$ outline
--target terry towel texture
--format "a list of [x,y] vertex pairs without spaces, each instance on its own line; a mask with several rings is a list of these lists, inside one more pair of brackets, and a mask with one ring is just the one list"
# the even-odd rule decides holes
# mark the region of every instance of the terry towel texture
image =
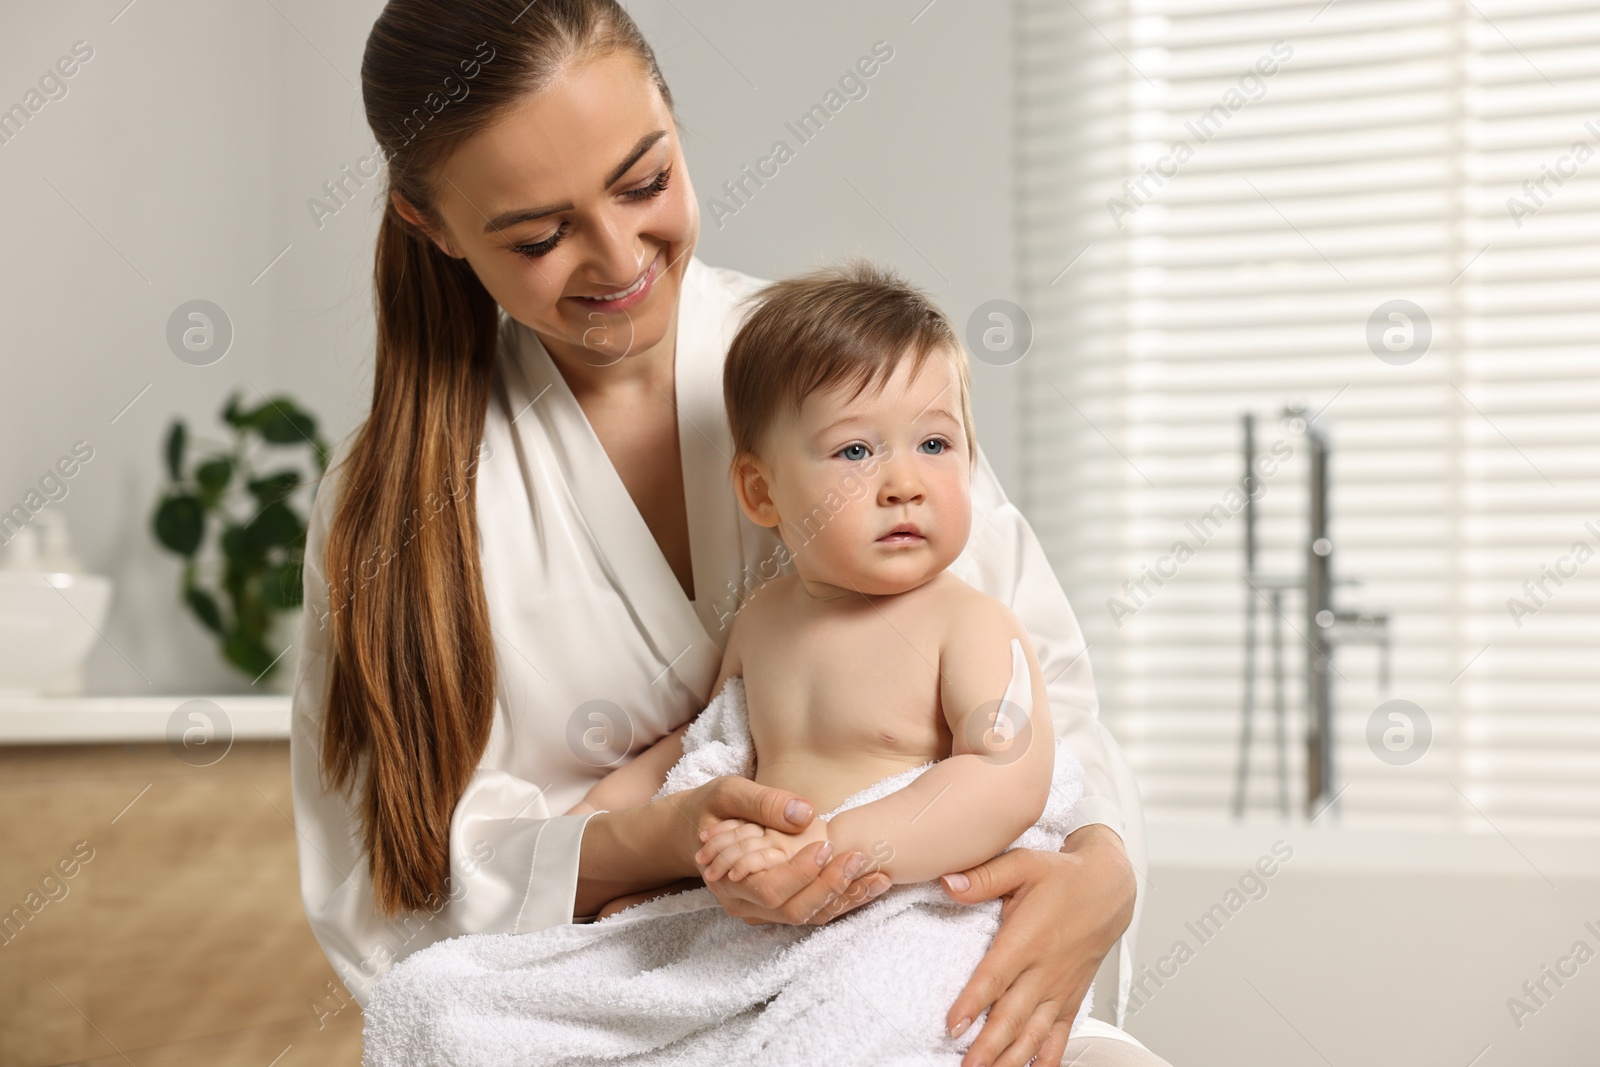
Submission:
[[[568,924],[525,935],[469,935],[434,944],[398,962],[374,987],[365,1018],[365,1066],[501,1067],[562,1064],[643,1067],[718,1064],[956,1067],[987,1019],[983,1014],[958,1040],[947,1037],[945,1016],[999,929],[1000,900],[970,906],[952,902],[936,880],[891,887],[884,895],[820,927],[747,924],[728,915],[707,889],[699,888],[648,901],[591,924]],[[754,765],[741,678],[730,678],[683,736],[685,753],[657,796],[689,789],[721,774],[751,775]],[[1044,815],[1009,847],[1057,851],[1082,792],[1081,766],[1061,739],[1056,739],[1054,779]],[[904,787],[934,763],[889,776],[845,800],[824,819]],[[1091,1007],[1092,990],[1077,1018],[1080,1025]]]

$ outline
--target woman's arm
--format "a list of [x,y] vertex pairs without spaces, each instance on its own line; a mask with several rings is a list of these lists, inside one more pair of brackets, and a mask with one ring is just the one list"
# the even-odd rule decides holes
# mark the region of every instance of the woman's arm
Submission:
[[[590,814],[583,834],[574,915],[592,915],[608,902],[702,874],[693,856],[703,843],[699,832],[728,820],[745,821],[789,833],[802,833],[814,818],[811,806],[793,793],[732,775],[631,808]],[[866,897],[866,887],[854,883],[872,877],[872,871],[847,870],[854,853],[835,854],[826,841],[818,840],[778,869],[764,872],[762,881],[748,880],[736,899],[775,917],[763,921],[802,923],[836,901]]]

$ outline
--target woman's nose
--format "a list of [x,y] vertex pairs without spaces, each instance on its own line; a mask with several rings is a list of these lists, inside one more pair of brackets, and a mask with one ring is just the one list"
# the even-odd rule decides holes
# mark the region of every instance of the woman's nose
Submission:
[[628,226],[608,212],[602,211],[598,217],[593,232],[594,238],[591,245],[590,277],[599,285],[613,285],[615,291],[628,288],[648,264],[646,248],[633,227]]

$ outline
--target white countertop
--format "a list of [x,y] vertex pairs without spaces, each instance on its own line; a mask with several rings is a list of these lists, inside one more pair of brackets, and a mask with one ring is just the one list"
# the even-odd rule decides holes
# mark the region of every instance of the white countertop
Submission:
[[290,698],[286,695],[234,695],[178,696],[0,698],[0,745],[75,744],[178,741],[181,745],[185,732],[200,728],[237,740],[283,740],[289,736]]

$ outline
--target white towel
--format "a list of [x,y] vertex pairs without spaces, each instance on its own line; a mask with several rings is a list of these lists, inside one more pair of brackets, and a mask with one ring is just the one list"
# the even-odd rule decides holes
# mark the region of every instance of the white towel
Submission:
[[[934,881],[902,885],[822,926],[749,925],[727,914],[707,888],[697,888],[638,904],[592,924],[569,924],[526,935],[470,935],[437,943],[400,961],[375,984],[365,1015],[366,1066],[501,1067],[554,1064],[647,1066],[723,1064],[954,1067],[982,1029],[986,1012],[958,1039],[948,1038],[944,1018],[999,929],[1000,900],[959,905]],[[657,796],[693,787],[721,774],[750,774],[754,764],[741,678],[731,678],[683,736],[685,753]],[[1007,848],[1058,849],[1082,792],[1081,765],[1058,737],[1052,789],[1042,818]],[[902,788],[934,764],[930,763],[892,775],[849,797],[824,819]],[[1081,1025],[1091,1006],[1092,990],[1076,1018]]]

